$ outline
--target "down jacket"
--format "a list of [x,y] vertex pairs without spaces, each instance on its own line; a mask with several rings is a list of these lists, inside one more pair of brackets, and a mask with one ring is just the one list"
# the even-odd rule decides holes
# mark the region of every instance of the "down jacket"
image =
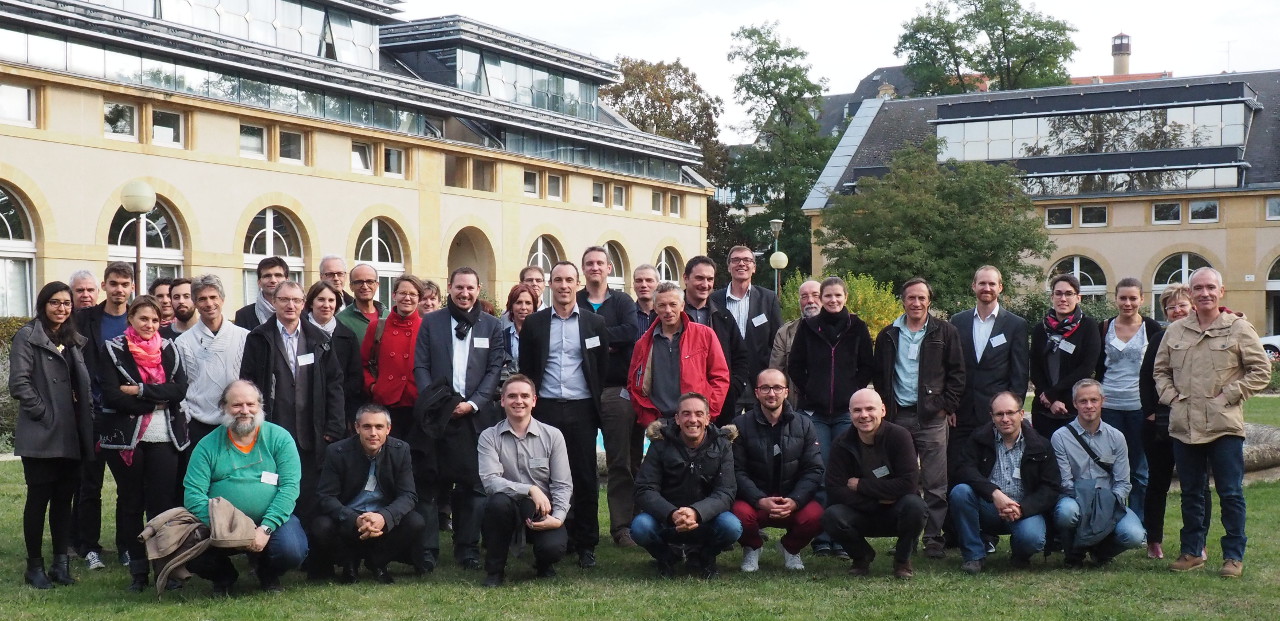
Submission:
[[686,447],[679,428],[659,420],[651,424],[646,431],[651,443],[635,481],[635,509],[649,514],[666,526],[672,525],[671,515],[682,507],[691,507],[697,513],[699,523],[704,523],[720,514],[731,510],[737,489],[734,468],[732,442],[738,433],[735,427],[719,428],[708,424],[703,442],[693,449]]
[[772,426],[765,417],[759,405],[733,419],[739,435],[732,445],[738,492],[736,496],[754,507],[762,498],[776,496],[791,498],[800,508],[812,500],[821,485],[824,469],[815,429],[807,416],[797,414],[792,407],[785,403],[779,422],[779,443],[781,466],[775,480]]

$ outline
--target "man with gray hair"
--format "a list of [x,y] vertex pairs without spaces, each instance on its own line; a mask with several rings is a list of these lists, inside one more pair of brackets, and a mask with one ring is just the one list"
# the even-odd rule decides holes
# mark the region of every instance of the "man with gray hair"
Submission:
[[[817,280],[810,279],[803,282],[799,287],[800,317],[785,324],[778,330],[774,338],[768,367],[781,370],[785,373],[789,363],[789,358],[797,329],[803,319],[817,315],[821,311],[820,284]],[[794,407],[797,401],[794,382],[788,377],[789,394],[787,401]]]
[[348,274],[345,259],[337,255],[330,254],[322,257],[319,265],[320,279],[332,285],[341,293],[343,306],[348,306],[354,303],[355,299],[346,289],[346,283]]
[[181,408],[190,417],[188,428],[193,446],[221,424],[222,412],[218,403],[225,388],[239,377],[245,343],[249,331],[226,320],[222,313],[225,296],[223,284],[218,275],[204,274],[191,281],[191,293],[199,318],[193,327],[179,335],[174,344],[187,370],[188,389]]
[[93,274],[87,270],[79,270],[70,275],[69,281],[72,290],[73,304],[73,310],[95,306],[98,302],[98,284]]
[[1268,386],[1272,366],[1253,326],[1241,316],[1225,310],[1219,303],[1225,292],[1221,274],[1210,267],[1195,270],[1188,281],[1195,313],[1169,324],[1154,361],[1154,378],[1160,402],[1170,406],[1169,434],[1182,492],[1181,554],[1169,569],[1180,572],[1201,568],[1205,562],[1200,555],[1206,543],[1207,529],[1205,498],[1206,471],[1211,469],[1220,501],[1221,518],[1225,533],[1221,541],[1224,561],[1219,576],[1230,578],[1241,577],[1246,543],[1246,506],[1243,489],[1244,400]]

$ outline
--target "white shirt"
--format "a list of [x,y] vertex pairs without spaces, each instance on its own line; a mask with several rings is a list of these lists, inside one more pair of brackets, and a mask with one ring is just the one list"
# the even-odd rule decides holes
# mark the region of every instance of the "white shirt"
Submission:
[[973,338],[976,358],[979,362],[987,345],[992,333],[996,319],[1000,310],[998,302],[989,316],[984,320],[976,307],[974,312],[973,331]]
[[750,300],[751,288],[749,285],[745,294],[740,298],[735,297],[732,293],[732,282],[726,290],[726,310],[732,315],[739,330],[741,336],[745,340],[750,311]]
[[186,369],[188,377],[188,389],[182,403],[182,408],[190,418],[211,425],[221,424],[222,411],[217,404],[226,386],[239,377],[245,343],[249,331],[225,319],[216,335],[201,321],[174,340],[174,344]]
[[282,340],[285,358],[291,367],[291,371],[295,377],[298,369],[297,361],[298,333],[301,328],[300,324],[296,326],[293,333],[289,333],[287,329],[283,323],[278,323],[278,327]]
[[[452,346],[452,385],[455,391],[464,398],[468,396],[466,390],[466,381],[467,369],[472,343],[473,326],[464,340],[459,340],[451,334]],[[450,326],[455,336],[458,323],[457,319],[450,317]],[[472,402],[473,410],[476,406]]]

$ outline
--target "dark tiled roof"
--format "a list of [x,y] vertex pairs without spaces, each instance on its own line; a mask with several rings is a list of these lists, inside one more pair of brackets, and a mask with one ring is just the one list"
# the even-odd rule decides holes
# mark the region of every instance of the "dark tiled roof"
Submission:
[[878,97],[880,85],[886,83],[894,85],[897,98],[908,96],[913,92],[914,82],[904,74],[902,65],[878,68],[863,78],[852,93],[824,95],[822,111],[819,117],[820,131],[822,135],[832,135],[833,129],[838,129],[836,136],[843,132],[848,119],[853,117],[863,100]]

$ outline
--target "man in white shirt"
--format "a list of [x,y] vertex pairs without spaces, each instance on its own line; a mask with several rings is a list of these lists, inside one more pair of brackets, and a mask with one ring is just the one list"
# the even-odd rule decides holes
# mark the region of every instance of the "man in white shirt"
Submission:
[[222,312],[224,300],[224,287],[219,277],[211,273],[195,278],[189,286],[200,318],[193,327],[179,335],[174,342],[188,375],[188,389],[181,408],[191,417],[188,426],[192,447],[204,436],[221,426],[223,414],[219,400],[225,388],[239,377],[245,341],[249,331],[224,319]]

